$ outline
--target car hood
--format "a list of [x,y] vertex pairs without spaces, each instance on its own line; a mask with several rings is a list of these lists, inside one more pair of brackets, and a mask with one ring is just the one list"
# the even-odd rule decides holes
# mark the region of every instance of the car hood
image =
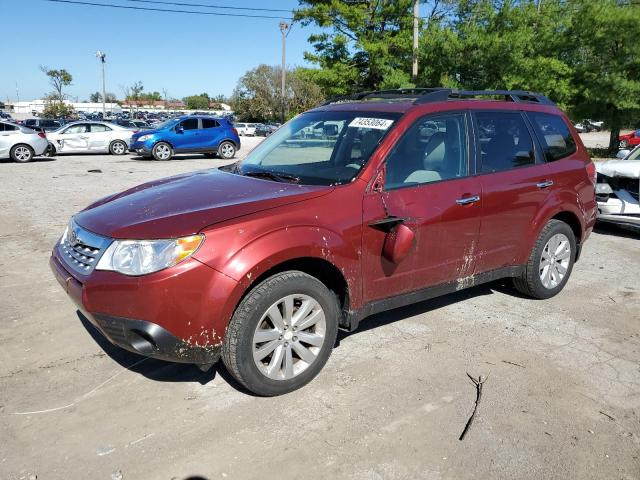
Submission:
[[598,173],[610,177],[640,178],[640,160],[612,160],[610,161],[596,163],[596,169]]
[[160,130],[147,127],[143,127],[147,129],[141,129],[137,131],[138,132],[133,135],[133,139],[136,139],[143,135],[157,134],[158,133],[162,131]]
[[97,201],[73,217],[78,224],[95,233],[114,238],[143,239],[171,238],[195,234],[207,226],[242,216],[319,196],[330,192],[334,187],[297,185],[241,176],[217,170],[207,170],[163,179],[147,183]]

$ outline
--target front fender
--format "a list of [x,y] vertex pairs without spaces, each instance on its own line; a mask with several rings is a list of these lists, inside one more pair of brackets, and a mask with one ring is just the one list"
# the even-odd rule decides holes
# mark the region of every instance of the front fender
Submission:
[[228,298],[223,314],[229,320],[237,304],[244,293],[256,279],[274,267],[288,261],[304,258],[322,259],[334,265],[342,274],[347,284],[351,306],[360,304],[360,291],[356,283],[360,275],[360,251],[337,233],[327,228],[308,225],[298,226],[286,227],[265,233],[244,244],[238,240],[244,233],[243,229],[236,228],[215,230],[209,234],[207,240],[214,244],[225,245],[225,249],[199,252],[195,255],[197,259],[238,282],[234,291]]

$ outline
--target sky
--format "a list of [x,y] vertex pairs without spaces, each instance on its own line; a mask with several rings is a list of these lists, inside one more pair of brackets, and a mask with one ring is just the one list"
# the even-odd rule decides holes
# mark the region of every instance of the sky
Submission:
[[[94,53],[99,50],[106,52],[106,91],[123,98],[122,86],[141,81],[146,91],[166,91],[169,97],[178,98],[201,93],[230,95],[241,75],[262,63],[278,66],[281,62],[281,36],[278,18],[250,18],[141,11],[52,2],[44,0],[0,0],[1,35],[3,40],[0,44],[0,100],[16,100],[16,82],[20,101],[42,98],[51,89],[46,77],[39,69],[40,65],[65,69],[73,75],[73,84],[65,89],[72,100],[86,101],[91,93],[101,90],[101,66]],[[297,0],[160,0],[166,2],[241,7],[284,9],[291,10],[297,6]],[[318,30],[295,23],[287,39],[287,66],[306,65],[302,53],[311,49],[306,38]],[[93,3],[112,4],[142,7],[277,16],[291,16],[285,12],[249,11],[163,5],[132,0],[84,0]]]

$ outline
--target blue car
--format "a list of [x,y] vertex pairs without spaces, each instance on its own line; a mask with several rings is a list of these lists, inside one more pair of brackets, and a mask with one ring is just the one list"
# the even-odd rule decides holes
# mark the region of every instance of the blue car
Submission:
[[227,119],[192,115],[168,120],[154,129],[141,131],[133,134],[130,145],[129,150],[145,157],[152,157],[157,160],[170,160],[175,153],[203,153],[209,157],[219,156],[224,159],[232,159],[240,146],[240,139],[237,131]]

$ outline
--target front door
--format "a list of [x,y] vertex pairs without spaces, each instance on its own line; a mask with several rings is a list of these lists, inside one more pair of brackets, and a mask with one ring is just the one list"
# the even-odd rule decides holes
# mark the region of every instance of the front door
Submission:
[[81,152],[89,150],[88,142],[90,129],[89,124],[75,124],[70,126],[60,134],[58,138],[55,140],[56,144],[55,146],[58,151],[67,153],[68,152]]
[[199,128],[199,118],[188,118],[179,123],[176,127],[173,144],[176,151],[187,151],[196,149],[198,146],[201,131]]
[[[374,183],[372,190],[364,196],[363,215],[364,301],[368,302],[452,281],[464,282],[474,271],[480,222],[481,202],[479,180],[469,175],[473,157],[473,142],[469,141],[470,117],[465,112],[453,112],[426,116],[417,120],[397,143],[386,160],[384,169]],[[385,230],[385,223],[401,222],[412,230],[415,236],[411,250],[401,262],[394,263],[382,254],[388,234]]]
[[548,197],[552,185],[550,168],[544,161],[532,139],[531,133],[521,112],[508,111],[482,111],[474,113],[480,154],[478,170],[482,191],[482,201],[483,207],[479,246],[480,255],[478,259],[477,272],[484,272],[515,264],[526,236],[537,213],[541,209]]

